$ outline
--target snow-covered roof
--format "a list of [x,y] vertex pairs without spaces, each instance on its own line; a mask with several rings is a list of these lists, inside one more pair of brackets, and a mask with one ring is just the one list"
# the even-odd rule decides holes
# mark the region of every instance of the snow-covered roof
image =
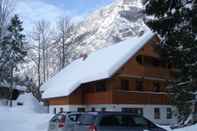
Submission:
[[74,61],[69,65],[66,67],[45,83],[44,83],[40,89],[45,90],[42,96],[43,99],[59,97],[66,96],[70,95],[73,91],[77,89],[81,84],[93,81],[109,78],[124,64],[142,48],[154,35],[150,30],[147,30],[143,35],[130,38],[117,44],[101,49],[88,55],[88,57],[84,60],[81,58]]

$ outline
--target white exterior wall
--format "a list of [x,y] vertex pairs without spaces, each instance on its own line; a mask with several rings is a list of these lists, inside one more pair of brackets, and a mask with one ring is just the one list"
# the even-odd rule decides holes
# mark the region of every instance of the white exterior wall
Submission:
[[[176,113],[175,109],[176,110],[173,106],[169,105],[126,105],[122,104],[120,105],[110,104],[104,105],[106,104],[102,104],[98,105],[90,105],[86,106],[80,105],[63,105],[57,106],[53,105],[49,106],[49,112],[52,113],[53,113],[55,107],[56,108],[56,112],[60,112],[60,108],[63,108],[65,112],[72,111],[77,111],[79,107],[80,108],[85,108],[86,111],[91,111],[92,108],[95,108],[95,111],[102,111],[102,108],[106,108],[106,111],[121,111],[123,107],[124,108],[142,108],[143,110],[143,116],[152,121],[156,123],[165,125],[168,124],[174,124],[178,121],[177,120],[175,115]],[[160,119],[155,119],[154,116],[154,108],[159,108],[160,110]],[[173,112],[173,114],[172,119],[167,119],[167,108],[171,108]]]

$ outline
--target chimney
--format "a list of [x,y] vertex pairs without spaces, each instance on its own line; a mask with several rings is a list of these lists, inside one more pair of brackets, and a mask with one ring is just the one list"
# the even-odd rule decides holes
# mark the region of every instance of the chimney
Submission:
[[86,53],[82,53],[81,55],[80,53],[80,58],[83,58],[84,61],[88,56]]

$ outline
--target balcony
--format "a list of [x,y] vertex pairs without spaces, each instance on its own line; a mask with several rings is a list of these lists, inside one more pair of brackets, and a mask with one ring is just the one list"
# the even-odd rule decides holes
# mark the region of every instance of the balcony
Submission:
[[134,91],[129,91],[115,90],[117,91],[113,91],[112,100],[113,100],[113,104],[157,104],[164,105],[169,104],[169,98],[167,94],[167,93],[152,92]]
[[169,79],[171,78],[169,69],[165,69],[160,67],[144,67],[144,76],[149,77],[156,77],[160,78]]

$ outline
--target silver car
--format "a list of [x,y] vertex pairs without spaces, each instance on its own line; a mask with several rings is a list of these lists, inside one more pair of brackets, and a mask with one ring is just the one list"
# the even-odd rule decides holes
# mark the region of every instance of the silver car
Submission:
[[159,127],[152,123],[152,122],[141,116],[135,115],[129,113],[115,112],[97,112],[93,113],[87,113],[83,114],[80,116],[78,124],[74,126],[74,131],[166,131],[166,130]]
[[75,112],[77,113],[59,113],[52,117],[52,118],[49,122],[49,124],[48,131],[72,131],[74,127],[74,126],[78,121],[78,119],[81,114],[82,113]]

